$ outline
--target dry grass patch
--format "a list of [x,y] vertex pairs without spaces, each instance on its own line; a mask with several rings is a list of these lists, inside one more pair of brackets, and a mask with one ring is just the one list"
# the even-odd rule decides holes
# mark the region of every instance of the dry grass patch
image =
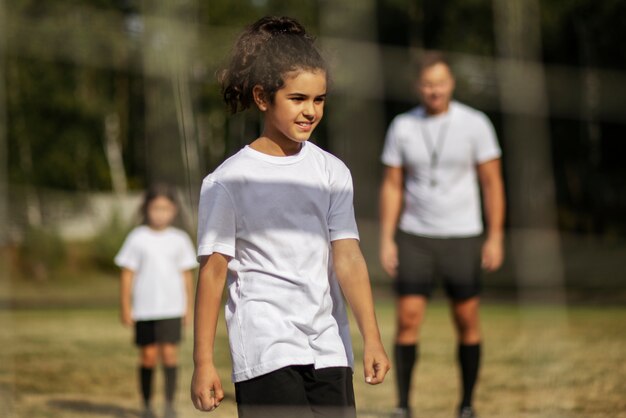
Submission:
[[[482,312],[485,340],[482,375],[477,392],[476,406],[482,417],[561,418],[626,418],[626,333],[626,308],[540,306],[486,303]],[[136,383],[137,353],[131,342],[132,332],[120,325],[116,309],[69,309],[0,311],[0,416],[10,418],[138,417],[140,403]],[[416,371],[412,403],[420,417],[451,418],[458,399],[457,369],[455,363],[455,343],[447,307],[443,302],[434,302],[429,310],[422,339],[420,363]],[[383,385],[372,387],[363,384],[360,339],[355,335],[355,352],[357,360],[355,387],[360,417],[385,417],[394,406],[395,394],[392,371]],[[235,417],[234,391],[230,379],[230,363],[224,324],[220,324],[216,357],[228,398],[211,417]],[[181,347],[181,371],[178,398],[180,417],[207,416],[194,410],[189,400],[188,388],[192,370],[190,328]],[[388,354],[392,352],[393,324],[393,307],[391,301],[381,300],[378,306],[379,319]],[[157,406],[162,405],[160,372],[155,385]]]

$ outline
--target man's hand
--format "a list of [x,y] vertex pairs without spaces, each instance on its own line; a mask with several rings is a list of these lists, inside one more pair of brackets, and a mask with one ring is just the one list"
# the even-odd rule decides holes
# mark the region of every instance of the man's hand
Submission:
[[381,242],[379,258],[380,256],[380,261],[384,270],[389,276],[393,278],[397,276],[398,258],[398,251],[397,244],[392,240]]
[[504,246],[501,238],[488,238],[483,245],[482,250],[482,268],[489,272],[495,271],[500,268],[503,262],[504,258]]

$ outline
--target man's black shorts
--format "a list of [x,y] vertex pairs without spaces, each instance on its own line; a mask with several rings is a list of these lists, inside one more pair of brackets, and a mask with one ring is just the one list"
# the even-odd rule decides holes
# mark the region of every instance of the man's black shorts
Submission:
[[396,290],[399,296],[416,295],[431,296],[436,282],[436,278],[440,277],[447,295],[454,300],[461,300],[476,296],[481,292],[481,260],[482,236],[455,238],[432,238],[419,236],[398,231],[396,237],[398,248],[398,274],[395,284]]
[[135,321],[135,342],[137,346],[143,346],[152,344],[169,343],[176,344],[180,342],[181,338],[182,318],[178,317],[179,318],[174,318],[155,320]]

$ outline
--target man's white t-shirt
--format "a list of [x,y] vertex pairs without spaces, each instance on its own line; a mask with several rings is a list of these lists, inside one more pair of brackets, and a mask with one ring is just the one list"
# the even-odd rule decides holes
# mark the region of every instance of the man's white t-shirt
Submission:
[[[476,165],[501,157],[501,152],[493,126],[485,114],[461,103],[452,100],[447,113],[429,117],[421,105],[396,117],[389,126],[381,159],[386,166],[405,168],[404,205],[398,227],[402,231],[416,235],[439,238],[476,236],[483,232],[480,196]],[[438,163],[432,167],[433,152],[437,153]]]
[[163,230],[155,230],[143,225],[135,228],[130,232],[114,260],[117,266],[133,270],[134,274],[132,293],[132,318],[137,321],[163,319],[181,317],[186,314],[187,299],[183,272],[194,268],[198,266],[193,244],[186,232],[173,227],[169,227]]
[[290,365],[313,364],[315,368],[353,366],[353,357],[346,311],[332,264],[331,242],[340,239],[359,239],[353,208],[353,186],[349,170],[340,160],[311,143],[305,142],[297,155],[282,157],[266,155],[246,146],[203,180],[199,205],[198,256],[207,256],[216,251],[232,258],[228,266],[228,300],[225,311],[233,364],[233,382],[244,381]]

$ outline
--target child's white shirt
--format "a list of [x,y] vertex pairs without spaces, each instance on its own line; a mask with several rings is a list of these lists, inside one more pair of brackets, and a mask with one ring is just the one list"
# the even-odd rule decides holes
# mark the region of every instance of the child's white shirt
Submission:
[[332,264],[331,241],[359,238],[354,216],[352,179],[349,170],[340,160],[311,143],[304,143],[298,155],[282,157],[268,156],[247,146],[227,160],[203,181],[199,205],[198,256],[205,256],[218,252],[230,257],[227,286],[229,298],[225,308],[233,365],[233,382],[244,381],[290,365],[314,364],[315,368],[353,366],[353,356],[346,310]]
[[[427,117],[424,108],[420,106],[397,116],[389,126],[381,159],[386,166],[405,168],[404,207],[398,224],[399,230],[416,235],[445,238],[480,235],[483,230],[480,195],[476,165],[501,157],[501,152],[493,126],[485,114],[459,102],[452,101],[448,112],[442,115]],[[434,150],[438,155],[439,161],[434,171],[431,165]],[[436,188],[430,183],[437,180]]]
[[169,227],[163,230],[155,230],[143,225],[135,228],[130,232],[115,258],[116,265],[134,271],[134,277],[132,291],[132,319],[137,320],[151,320],[181,317],[185,315],[187,307],[187,297],[183,272],[197,267],[197,263],[193,244],[187,233],[174,227]]

